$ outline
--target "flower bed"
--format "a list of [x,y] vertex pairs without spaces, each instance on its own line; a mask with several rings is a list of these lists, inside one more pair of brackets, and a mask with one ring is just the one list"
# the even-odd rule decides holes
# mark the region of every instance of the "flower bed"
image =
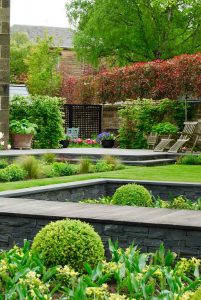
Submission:
[[[193,258],[189,259],[181,258],[176,260],[177,257],[175,253],[170,251],[165,251],[163,244],[155,253],[142,253],[134,244],[124,250],[118,247],[117,243],[113,244],[110,240],[109,243],[111,258],[109,261],[100,261],[93,269],[86,263],[82,272],[75,271],[73,266],[65,265],[47,265],[47,262],[40,252],[31,251],[29,243],[25,242],[24,247],[20,248],[16,246],[8,252],[4,251],[0,252],[0,274],[1,278],[0,293],[0,299],[28,299],[32,300],[36,299],[43,300],[59,299],[96,300],[155,300],[161,299],[175,300],[195,300],[200,299],[201,293],[200,289],[201,281],[200,270],[201,260]],[[57,256],[63,255],[59,250]],[[77,252],[77,258],[79,258],[79,252]]]
[[97,143],[96,139],[92,139],[88,138],[89,139],[75,138],[77,139],[72,139],[70,142],[70,143],[69,147],[76,148],[82,148],[82,147],[84,148],[89,147],[89,148],[93,147],[97,147],[97,148],[101,146],[99,145],[101,144]]
[[117,205],[124,205],[133,206],[146,207],[161,208],[180,209],[197,210],[201,210],[201,197],[193,201],[188,199],[181,195],[165,201],[160,198],[161,197],[156,197],[152,196],[150,192],[144,187],[140,185],[131,183],[131,184],[123,185],[117,189],[113,196],[105,196],[98,199],[87,199],[79,201],[82,203],[98,204]]
[[124,167],[119,160],[109,156],[105,156],[101,161],[100,159],[97,163],[93,163],[90,159],[82,159],[76,164],[71,164],[66,161],[62,162],[57,161],[56,155],[49,153],[43,155],[41,159],[38,159],[32,156],[24,156],[15,160],[11,163],[5,159],[0,159],[0,182],[4,182],[24,180],[31,179],[46,178],[75,175],[76,174],[80,174],[102,172],[111,171],[120,169],[124,168]]

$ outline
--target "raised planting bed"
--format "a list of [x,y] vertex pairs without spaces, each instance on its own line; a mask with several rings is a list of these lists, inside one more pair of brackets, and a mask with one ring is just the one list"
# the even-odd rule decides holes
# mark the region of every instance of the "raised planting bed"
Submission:
[[159,197],[165,200],[181,195],[192,200],[196,200],[197,198],[201,197],[201,183],[189,183],[148,181],[136,180],[102,179],[95,179],[91,180],[88,180],[70,183],[49,185],[47,186],[38,187],[22,189],[12,191],[8,191],[0,192],[0,197],[25,198],[35,199],[40,200],[57,201],[78,202],[84,199],[97,199],[104,196],[112,196],[117,188],[128,183],[136,183],[142,185],[152,192],[154,197]]
[[114,241],[118,240],[120,246],[125,248],[133,242],[138,245],[142,251],[150,252],[158,248],[161,243],[164,243],[165,247],[174,251],[180,256],[191,257],[201,257],[201,211],[175,210],[137,207],[121,206],[114,206],[91,204],[69,203],[54,201],[50,201],[26,199],[20,199],[2,198],[0,202],[0,229],[1,227],[0,242],[1,248],[7,249],[12,247],[15,243],[22,245],[24,239],[32,240],[36,233],[44,226],[51,221],[68,218],[85,221],[93,225],[96,231],[100,234],[106,249],[106,253],[108,253],[108,240],[110,237]]

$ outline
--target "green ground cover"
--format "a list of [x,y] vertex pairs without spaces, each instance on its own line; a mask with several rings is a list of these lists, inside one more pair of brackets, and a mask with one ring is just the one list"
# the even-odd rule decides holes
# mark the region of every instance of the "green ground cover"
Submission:
[[106,172],[96,173],[82,174],[63,177],[59,177],[38,179],[22,181],[4,183],[0,183],[0,191],[12,190],[16,189],[27,188],[37,186],[42,186],[51,184],[55,184],[71,182],[90,179],[107,178],[123,179],[144,180],[172,181],[183,182],[201,182],[201,166],[183,165],[166,165],[168,166],[146,167],[126,167],[125,169],[121,170]]

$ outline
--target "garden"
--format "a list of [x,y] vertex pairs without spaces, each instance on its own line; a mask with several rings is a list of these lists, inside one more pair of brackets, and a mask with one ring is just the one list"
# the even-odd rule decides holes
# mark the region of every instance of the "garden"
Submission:
[[[200,189],[201,167],[200,109],[195,110],[193,104],[198,103],[201,96],[201,59],[200,46],[200,6],[197,0],[187,1],[149,1],[145,4],[141,1],[127,1],[126,7],[122,1],[83,1],[71,0],[66,5],[67,16],[74,29],[74,49],[82,63],[81,68],[83,72],[80,76],[69,76],[61,58],[63,49],[55,46],[54,37],[39,38],[34,44],[25,34],[18,32],[11,37],[11,81],[15,83],[25,82],[31,95],[26,97],[17,95],[10,100],[9,134],[6,129],[8,119],[0,125],[0,148],[0,199],[1,204],[0,219],[0,300],[197,300],[201,299],[201,239],[200,227],[201,196]],[[99,105],[99,113],[73,116],[73,106],[94,107]],[[180,136],[183,141],[174,152],[169,151]],[[155,146],[166,140],[171,142],[158,150]],[[107,105],[116,107],[116,112],[107,110]],[[82,126],[87,130],[83,135]],[[0,106],[0,113],[5,111]]]

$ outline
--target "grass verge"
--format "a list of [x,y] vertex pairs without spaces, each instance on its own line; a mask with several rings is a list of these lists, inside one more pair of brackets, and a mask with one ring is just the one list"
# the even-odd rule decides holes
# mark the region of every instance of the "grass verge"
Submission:
[[166,165],[168,166],[146,167],[127,167],[122,170],[108,172],[89,174],[75,175],[71,176],[51,178],[39,179],[23,181],[3,183],[0,183],[0,191],[12,190],[17,189],[33,187],[38,186],[43,186],[53,184],[65,183],[78,181],[90,179],[107,178],[125,179],[142,180],[166,181],[189,182],[201,182],[201,166],[177,165]]

